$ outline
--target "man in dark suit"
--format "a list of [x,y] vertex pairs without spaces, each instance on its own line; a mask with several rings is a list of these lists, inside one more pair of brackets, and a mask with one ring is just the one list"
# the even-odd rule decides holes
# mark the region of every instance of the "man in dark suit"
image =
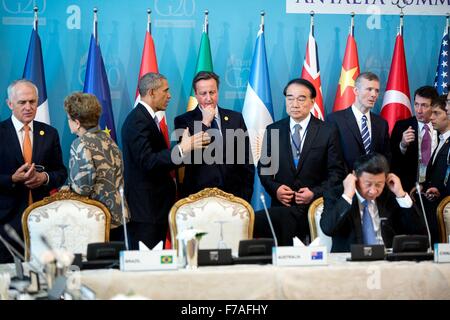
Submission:
[[414,96],[414,104],[415,116],[407,119],[397,121],[392,131],[390,145],[391,143],[392,157],[391,168],[393,173],[399,176],[406,191],[409,192],[415,185],[418,180],[421,184],[425,180],[426,170],[432,151],[437,145],[437,133],[430,122],[431,114],[431,102],[439,95],[433,86],[423,86],[416,90]]
[[[23,212],[28,205],[49,196],[51,190],[60,187],[65,181],[67,177],[67,172],[62,159],[62,154],[58,132],[51,126],[34,120],[38,106],[38,91],[35,85],[27,80],[17,80],[9,85],[7,103],[12,112],[12,116],[4,121],[0,122],[0,234],[10,242],[14,244],[4,232],[4,225],[9,224],[16,230],[18,234],[22,236],[21,218]],[[13,261],[5,246],[0,243],[0,263]],[[24,251],[19,246],[17,250]]]
[[168,213],[175,200],[176,184],[170,173],[180,162],[178,161],[183,153],[188,153],[193,148],[201,148],[205,135],[201,134],[189,136],[188,130],[184,130],[181,142],[170,150],[159,127],[159,122],[155,112],[165,111],[171,96],[167,80],[163,75],[156,73],[147,73],[140,79],[138,84],[141,101],[128,115],[122,127],[122,140],[123,146],[125,194],[131,214],[131,220],[128,226],[131,248],[138,249],[138,244],[141,240],[145,245],[151,248],[165,239],[168,228]]
[[327,122],[334,124],[339,131],[340,140],[343,150],[343,154],[346,166],[347,172],[353,171],[353,163],[362,155],[371,152],[377,152],[383,154],[390,162],[391,154],[389,144],[389,136],[388,123],[383,118],[371,112],[379,95],[380,82],[377,76],[370,72],[364,72],[359,75],[355,81],[354,94],[355,92],[355,101],[353,105],[346,109],[332,113],[327,117]]
[[198,150],[190,154],[191,164],[186,164],[184,179],[181,192],[184,197],[208,187],[216,187],[250,202],[253,193],[254,167],[252,163],[250,145],[246,126],[242,114],[238,112],[223,108],[218,106],[219,89],[219,77],[213,72],[200,71],[193,79],[193,87],[198,104],[196,108],[175,118],[175,129],[189,128],[191,135],[202,131],[210,133],[212,143],[204,150]]
[[324,209],[320,221],[320,225],[324,233],[332,237],[332,252],[349,252],[352,244],[384,244],[387,248],[391,247],[394,235],[416,233],[425,234],[423,220],[413,206],[412,200],[404,190],[399,178],[395,175],[389,172],[389,166],[386,158],[382,155],[375,153],[361,156],[354,164],[354,171],[345,178],[342,185],[324,192]]
[[[266,130],[260,160],[258,164],[258,173],[263,186],[272,199],[270,213],[279,245],[292,245],[292,240],[296,235],[304,242],[309,234],[307,218],[307,211],[312,201],[322,196],[325,190],[338,184],[345,177],[345,172],[337,130],[332,126],[314,117],[311,113],[316,95],[316,90],[310,82],[304,79],[293,79],[285,86],[284,93],[286,100],[286,111],[289,116],[268,126]],[[254,237],[272,237],[268,228],[268,223],[264,212],[256,212]]]
[[447,187],[448,179],[445,181],[448,169],[448,158],[450,147],[450,121],[447,116],[446,107],[447,96],[443,95],[434,99],[432,103],[432,107],[431,122],[434,128],[439,134],[439,141],[437,146],[433,152],[426,171],[426,178],[422,185],[422,191],[424,194],[424,204],[433,243],[439,242],[439,235],[436,212],[438,206],[440,202],[445,196],[449,195]]

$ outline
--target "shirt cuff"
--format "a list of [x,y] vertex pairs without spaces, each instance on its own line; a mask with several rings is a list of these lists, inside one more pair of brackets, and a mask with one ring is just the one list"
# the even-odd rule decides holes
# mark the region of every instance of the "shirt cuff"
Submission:
[[411,208],[413,204],[412,200],[408,194],[406,192],[406,195],[402,198],[396,197],[397,203],[398,203],[400,207],[405,208]]
[[178,144],[177,145],[181,158],[182,157],[183,159],[184,155],[185,154],[183,154],[181,146]]
[[344,198],[351,206],[352,202],[352,198],[351,200],[347,195],[343,194],[342,193],[342,198]]
[[400,150],[402,154],[405,154],[407,150],[407,148],[404,148],[401,143],[400,141],[399,146]]
[[49,177],[48,173],[44,171],[43,173],[45,174],[47,178],[45,183],[43,185],[47,186],[49,183]]

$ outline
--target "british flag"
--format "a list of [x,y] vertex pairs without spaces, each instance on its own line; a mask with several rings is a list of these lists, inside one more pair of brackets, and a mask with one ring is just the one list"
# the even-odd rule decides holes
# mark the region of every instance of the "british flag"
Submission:
[[438,65],[436,71],[435,81],[434,85],[440,95],[444,95],[448,94],[449,88],[448,89],[449,75],[449,60],[448,56],[449,46],[449,38],[448,25],[447,25],[442,39],[439,56]]

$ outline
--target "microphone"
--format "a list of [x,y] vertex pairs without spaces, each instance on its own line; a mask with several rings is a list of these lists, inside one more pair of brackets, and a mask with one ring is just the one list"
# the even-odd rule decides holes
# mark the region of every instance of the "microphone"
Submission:
[[29,278],[27,279],[24,276],[21,261],[25,261],[24,256],[19,252],[5,239],[0,235],[0,240],[6,248],[13,258],[15,266],[16,275],[16,279],[22,280],[29,280]]
[[121,198],[122,216],[123,230],[124,234],[125,246],[127,252],[129,249],[128,237],[127,230],[125,214],[125,209],[124,194],[124,190],[122,185],[119,189],[119,191]]
[[276,247],[278,247],[278,243],[277,239],[273,226],[268,210],[266,205],[265,198],[263,193],[261,193],[260,196],[261,201],[263,205],[266,215],[268,220],[272,235],[274,239],[275,248]]
[[420,201],[423,218],[424,218],[427,231],[428,239],[429,243],[428,252],[433,252],[432,248],[431,238],[431,234],[428,223],[422,198],[420,185],[417,181],[416,184],[416,191],[419,197]]
[[[7,248],[13,257],[16,265],[16,271],[20,280],[21,273],[23,276],[23,269],[18,264],[20,263],[19,258],[25,262],[24,256],[20,253],[10,244],[2,237],[0,235],[0,239]],[[4,229],[8,236],[17,243],[25,250],[25,245],[22,239],[20,238],[15,229],[12,228],[9,224],[5,224]],[[35,262],[39,266],[37,266],[32,263],[27,263],[31,270],[35,272],[40,275],[41,275],[45,282],[48,283],[45,277],[45,273],[42,271],[43,267],[42,263],[40,261],[37,257],[32,254],[30,249],[30,253],[33,258]],[[16,255],[14,257],[13,251]]]

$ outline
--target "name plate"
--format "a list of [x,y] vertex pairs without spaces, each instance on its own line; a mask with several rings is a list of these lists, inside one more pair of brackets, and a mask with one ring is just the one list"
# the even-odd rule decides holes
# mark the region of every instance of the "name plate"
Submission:
[[450,263],[450,243],[436,243],[434,246],[434,262],[439,263]]
[[273,265],[282,266],[299,266],[322,265],[327,265],[327,258],[328,254],[326,246],[310,247],[287,247],[273,247]]
[[138,271],[161,270],[173,270],[177,269],[177,255],[176,250],[168,250],[146,251],[130,250],[132,251],[120,251],[120,271]]

